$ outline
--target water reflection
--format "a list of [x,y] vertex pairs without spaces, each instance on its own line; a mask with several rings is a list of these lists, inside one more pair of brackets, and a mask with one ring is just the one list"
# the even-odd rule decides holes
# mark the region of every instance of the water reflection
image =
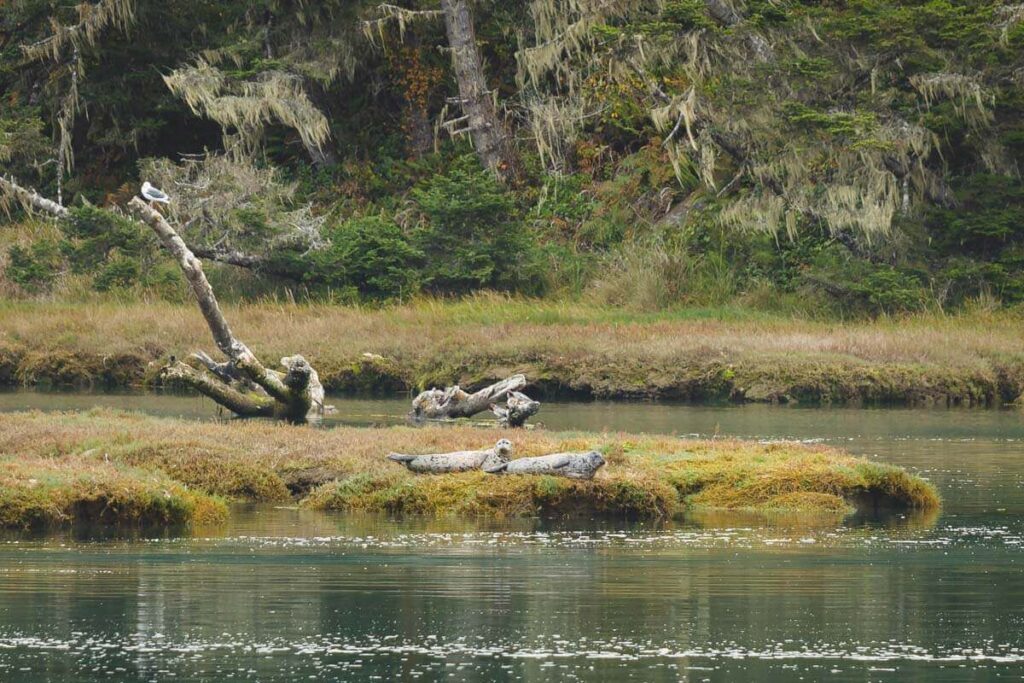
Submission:
[[846,525],[810,529],[757,526],[706,527],[689,523],[641,527],[602,525],[574,529],[524,522],[502,528],[421,520],[412,522],[259,507],[240,510],[219,535],[188,538],[144,538],[80,543],[65,537],[0,541],[0,677],[18,672],[18,680],[160,680],[167,671],[187,680],[390,680],[397,677],[470,681],[509,680],[793,680],[793,674],[828,674],[838,680],[989,680],[996,673],[1024,673],[1020,634],[1024,579],[1020,570],[1024,526],[980,520],[972,526]]

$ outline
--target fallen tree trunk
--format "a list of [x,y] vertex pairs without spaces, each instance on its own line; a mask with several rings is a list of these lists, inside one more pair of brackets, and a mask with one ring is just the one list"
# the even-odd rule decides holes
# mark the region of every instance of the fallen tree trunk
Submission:
[[509,394],[526,387],[526,376],[518,374],[484,388],[471,395],[456,385],[443,390],[434,388],[421,393],[413,400],[410,418],[417,420],[426,419],[451,419],[469,417],[488,410],[495,403],[502,400]]
[[[199,352],[193,355],[208,371],[201,371],[174,359],[161,372],[162,377],[191,387],[240,416],[275,416],[299,421],[324,411],[324,391],[315,370],[299,355],[281,358],[285,373],[267,369],[246,346],[233,335],[198,259],[164,217],[140,198],[135,196],[127,206],[141,222],[151,228],[178,263],[196,298],[197,302],[218,347],[229,359],[227,363],[217,363],[204,353]],[[30,211],[43,211],[61,220],[69,217],[68,209],[20,185],[12,179],[0,176],[0,200],[13,199]]]
[[[213,372],[213,365],[220,369],[217,379],[194,371],[186,371],[183,363],[174,364],[165,369],[167,376],[194,388],[239,415],[248,416],[269,414],[298,421],[323,410],[324,392],[316,371],[299,355],[282,358],[281,363],[287,371],[283,373],[265,368],[248,347],[234,336],[220,309],[214,293],[203,271],[201,263],[162,215],[136,196],[129,204],[129,209],[154,231],[165,247],[175,258],[191,288],[217,346],[231,361],[222,368],[204,355],[198,358]],[[231,367],[263,391],[248,391],[225,381],[219,375],[230,375],[226,367]]]
[[497,417],[500,426],[505,427],[518,428],[523,426],[527,420],[538,412],[540,408],[540,403],[517,391],[509,392],[505,407],[494,404],[490,405],[491,410]]
[[12,178],[0,176],[0,195],[8,196],[16,200],[28,210],[42,211],[58,218],[65,218],[69,215],[67,208],[58,203],[39,195],[35,190],[23,188]]

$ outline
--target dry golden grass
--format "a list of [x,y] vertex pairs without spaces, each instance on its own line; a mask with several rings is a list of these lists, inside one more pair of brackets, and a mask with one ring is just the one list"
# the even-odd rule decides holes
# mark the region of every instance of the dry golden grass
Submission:
[[[298,352],[312,360],[329,390],[357,390],[414,388],[458,382],[471,385],[520,370],[547,388],[603,397],[643,396],[688,399],[774,400],[989,404],[1015,400],[1024,390],[1024,350],[1020,343],[1021,318],[1016,314],[978,312],[957,317],[927,316],[854,323],[831,323],[763,316],[743,311],[685,311],[646,315],[576,304],[537,302],[482,296],[459,302],[424,301],[380,310],[330,306],[263,303],[225,307],[235,333],[268,362]],[[138,302],[87,301],[75,303],[7,303],[0,305],[0,382],[129,384],[143,382],[148,364],[172,354],[181,356],[196,348],[212,348],[208,332],[195,306]],[[365,361],[363,353],[380,354],[385,361]]]
[[[384,457],[388,452],[427,453],[487,447],[510,432],[468,427],[315,429],[257,420],[219,424],[163,419],[99,409],[88,413],[47,414],[38,412],[0,415],[0,456],[19,464],[0,491],[0,511],[6,510],[7,523],[17,523],[17,505],[4,503],[5,491],[24,491],[26,479],[56,468],[89,476],[95,471],[137,472],[142,477],[168,477],[195,491],[248,500],[282,500],[292,492],[305,497],[304,504],[323,509],[383,511],[398,514],[456,515],[502,517],[589,514],[666,518],[686,509],[848,512],[859,506],[889,506],[901,509],[935,509],[940,503],[932,486],[902,469],[855,458],[830,448],[792,444],[765,444],[730,441],[699,442],[663,437],[523,431],[512,435],[516,457],[597,448],[609,462],[590,483],[547,476],[496,476],[477,472],[439,476],[416,476]],[[61,497],[66,485],[51,487]]]

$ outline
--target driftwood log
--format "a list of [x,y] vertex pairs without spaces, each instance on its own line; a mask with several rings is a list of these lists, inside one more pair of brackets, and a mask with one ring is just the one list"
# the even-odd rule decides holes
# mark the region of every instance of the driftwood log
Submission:
[[[172,357],[171,362],[160,371],[162,377],[191,387],[240,416],[272,416],[297,420],[323,412],[324,391],[316,372],[303,357],[298,355],[282,358],[283,373],[265,368],[248,347],[234,336],[220,309],[213,291],[203,271],[202,264],[164,217],[139,197],[134,197],[128,207],[141,223],[152,230],[178,263],[195,297],[217,346],[229,361],[219,364],[202,352],[192,355],[206,370],[198,370]],[[19,185],[14,179],[0,176],[0,200],[10,197],[29,211],[42,211],[60,220],[70,216],[67,208]]]
[[512,392],[520,391],[526,384],[526,376],[517,374],[470,394],[456,385],[443,390],[434,388],[422,392],[412,401],[412,410],[409,417],[415,420],[467,418],[487,410],[494,404],[502,400]]
[[606,461],[597,450],[583,453],[560,453],[536,457],[522,458],[484,467],[485,472],[496,474],[543,474],[561,476],[574,479],[588,480],[593,478],[598,469],[605,465]]
[[527,420],[538,412],[541,404],[518,391],[509,392],[505,406],[494,404],[490,405],[491,411],[498,417],[499,426],[517,428],[523,426]]
[[492,449],[473,451],[463,451],[439,454],[411,455],[392,453],[387,456],[390,460],[403,464],[411,471],[418,473],[437,474],[468,471],[496,467],[507,462],[512,452],[512,444],[506,439],[500,439]]
[[286,371],[281,372],[265,368],[248,347],[234,336],[220,309],[213,291],[203,271],[202,264],[163,216],[140,198],[135,196],[129,204],[129,209],[153,230],[167,250],[174,256],[191,288],[218,348],[230,360],[220,365],[203,353],[193,356],[208,368],[206,373],[179,361],[171,363],[161,371],[164,378],[192,387],[240,416],[272,416],[301,421],[323,411],[324,391],[316,372],[301,355],[282,358],[280,362]]

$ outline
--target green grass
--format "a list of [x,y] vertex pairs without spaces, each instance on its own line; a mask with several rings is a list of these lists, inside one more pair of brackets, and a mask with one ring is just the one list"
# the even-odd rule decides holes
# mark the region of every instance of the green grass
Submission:
[[[940,502],[932,485],[900,468],[853,457],[831,448],[790,443],[767,444],[735,441],[696,441],[624,434],[550,433],[539,430],[515,432],[465,427],[338,428],[327,431],[260,421],[219,424],[154,418],[131,413],[97,410],[87,413],[49,414],[36,412],[0,415],[0,456],[8,466],[0,479],[0,521],[9,526],[64,522],[92,514],[104,519],[183,521],[215,518],[220,495],[234,500],[283,501],[293,492],[308,508],[381,512],[393,514],[498,518],[589,515],[666,519],[690,510],[718,510],[839,515],[866,508],[936,510]],[[503,436],[513,439],[516,457],[597,448],[608,462],[592,481],[575,481],[548,476],[497,476],[476,472],[435,476],[414,475],[384,457],[388,452],[425,453],[488,447]],[[101,508],[78,503],[87,500],[116,501]]]

